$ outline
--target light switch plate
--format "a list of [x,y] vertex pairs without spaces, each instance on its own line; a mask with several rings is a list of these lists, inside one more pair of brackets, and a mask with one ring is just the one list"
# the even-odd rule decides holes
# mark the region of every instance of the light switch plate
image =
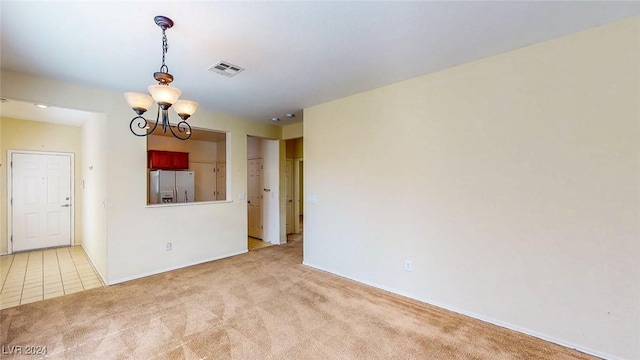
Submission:
[[314,195],[310,195],[308,198],[308,202],[311,203],[317,203],[317,197]]
[[239,193],[238,198],[241,200],[245,199],[245,193]]

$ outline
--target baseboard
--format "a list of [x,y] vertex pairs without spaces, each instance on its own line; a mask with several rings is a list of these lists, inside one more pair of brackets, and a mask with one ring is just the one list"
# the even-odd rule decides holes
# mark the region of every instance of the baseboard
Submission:
[[106,278],[95,265],[93,261],[89,255],[86,248],[85,249],[83,243],[81,243],[78,245],[82,247],[84,252],[87,256],[86,256],[94,271],[97,273],[101,280],[103,284],[107,284],[106,279]]
[[336,275],[351,280],[399,295],[460,314],[467,316],[495,325],[512,330],[572,349],[604,359],[615,360],[625,360],[610,354],[606,354],[589,348],[559,339],[525,328],[498,320],[441,303],[432,299],[425,299],[417,297],[411,294],[368,281],[363,280],[338,273],[305,261],[303,261],[303,265]]
[[154,275],[183,268],[200,264],[221,259],[239,255],[244,254],[248,252],[248,250],[241,250],[243,251],[235,252],[219,256],[205,259],[194,262],[183,264],[176,266],[165,268],[158,270],[144,273],[128,277],[121,278],[104,284],[113,285]]

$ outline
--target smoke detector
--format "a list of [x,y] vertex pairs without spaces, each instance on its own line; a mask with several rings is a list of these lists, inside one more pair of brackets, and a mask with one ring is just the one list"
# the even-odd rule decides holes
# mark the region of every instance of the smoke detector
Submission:
[[208,68],[208,70],[228,77],[232,77],[243,71],[245,69],[238,66],[224,61],[221,61]]

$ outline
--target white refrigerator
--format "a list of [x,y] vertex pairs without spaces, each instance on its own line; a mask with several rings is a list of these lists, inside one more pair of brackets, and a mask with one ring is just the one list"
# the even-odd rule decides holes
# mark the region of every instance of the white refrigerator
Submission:
[[180,171],[158,170],[150,171],[149,204],[176,203],[194,202],[194,180],[195,176],[193,171]]

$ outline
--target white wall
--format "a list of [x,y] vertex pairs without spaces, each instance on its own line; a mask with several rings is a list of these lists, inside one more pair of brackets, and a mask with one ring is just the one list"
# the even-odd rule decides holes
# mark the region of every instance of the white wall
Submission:
[[[317,203],[306,203],[304,263],[318,268],[610,358],[640,359],[640,106],[640,20],[635,18],[518,50],[306,109],[304,113],[305,165],[305,195],[317,197]],[[413,272],[403,271],[404,260],[412,260]]]
[[101,277],[103,281],[107,282],[107,261],[106,198],[106,173],[107,155],[106,132],[107,122],[105,114],[96,114],[86,120],[82,127],[82,151],[83,155],[81,165],[82,184],[76,186],[82,188],[84,202],[83,211],[83,248]]
[[276,244],[286,243],[286,227],[284,240],[280,235],[280,192],[280,140],[274,140],[262,139],[264,174],[263,179],[263,187],[270,190],[263,192],[264,197],[263,202],[264,241]]
[[[3,70],[2,75],[1,94],[6,97],[44,103],[66,108],[105,113],[106,125],[104,129],[105,148],[108,149],[104,179],[106,186],[106,224],[105,228],[107,252],[106,281],[111,284],[146,275],[245,252],[247,251],[247,213],[246,200],[237,201],[239,192],[247,192],[247,134],[278,139],[281,134],[280,128],[272,125],[255,123],[242,119],[208,112],[202,109],[188,121],[196,128],[230,131],[228,150],[229,201],[214,203],[194,203],[178,206],[146,207],[146,140],[132,135],[128,127],[130,119],[134,117],[133,111],[129,109],[121,94],[56,81]],[[173,242],[173,250],[169,252],[164,250],[166,242]]]

